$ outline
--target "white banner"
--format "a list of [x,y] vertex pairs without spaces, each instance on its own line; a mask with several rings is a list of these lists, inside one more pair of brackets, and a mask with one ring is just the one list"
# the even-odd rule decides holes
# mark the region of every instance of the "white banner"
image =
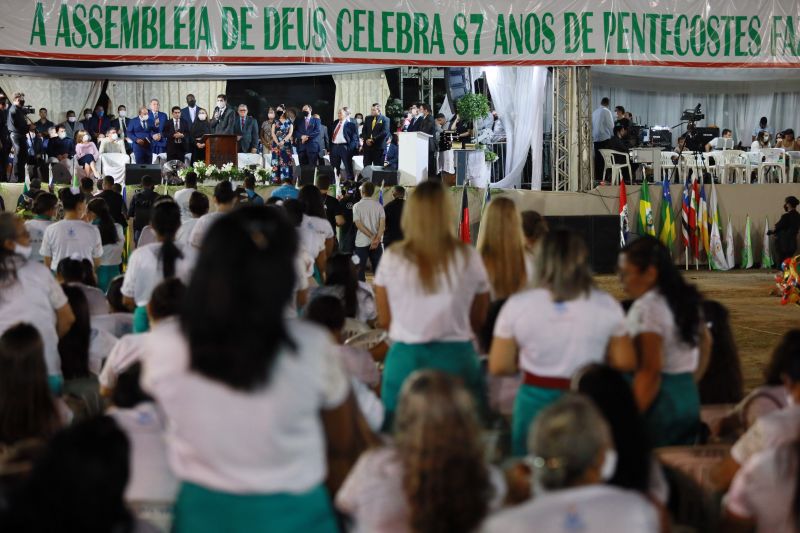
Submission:
[[207,63],[373,63],[403,65],[633,65],[731,67],[800,67],[800,3],[796,0],[521,0],[386,0],[378,2],[367,0],[278,0],[269,2],[248,0],[3,0],[3,30],[0,34],[0,54],[11,57],[99,61]]

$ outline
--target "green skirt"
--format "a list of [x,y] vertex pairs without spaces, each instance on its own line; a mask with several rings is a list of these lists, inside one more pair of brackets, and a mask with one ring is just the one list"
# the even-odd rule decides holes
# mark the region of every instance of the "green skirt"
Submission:
[[656,398],[644,416],[650,442],[653,447],[684,445],[695,444],[700,426],[700,402],[698,390],[692,373],[672,374],[661,373],[662,378],[660,390]]
[[278,493],[272,494],[233,494],[211,490],[192,483],[185,482],[181,484],[174,511],[173,533],[245,533],[258,532],[281,533],[338,533],[338,527],[327,490],[321,485],[301,494]]
[[112,280],[121,273],[120,265],[102,265],[97,268],[97,280],[98,286],[105,294],[108,290],[108,288]]
[[48,375],[48,385],[52,393],[56,396],[61,396],[63,388],[64,382],[62,375]]
[[391,430],[401,387],[408,376],[419,369],[434,369],[460,377],[467,388],[473,395],[479,409],[483,412],[485,401],[485,384],[478,357],[472,343],[468,341],[456,341],[454,342],[435,342],[419,344],[394,343],[387,352],[382,384],[381,397],[385,409],[384,430]]
[[133,314],[133,333],[143,333],[149,331],[149,320],[147,315],[147,311],[145,306],[137,306]]
[[512,418],[512,454],[517,457],[522,457],[528,454],[528,448],[527,444],[530,427],[540,411],[560,398],[566,392],[559,389],[552,389],[522,384],[519,389],[514,404]]

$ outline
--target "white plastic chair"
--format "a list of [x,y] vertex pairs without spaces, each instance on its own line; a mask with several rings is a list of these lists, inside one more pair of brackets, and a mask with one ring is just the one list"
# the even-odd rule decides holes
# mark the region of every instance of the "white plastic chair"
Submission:
[[786,154],[788,161],[788,171],[787,182],[793,183],[795,179],[795,170],[800,169],[800,151],[787,151]]
[[786,171],[784,163],[784,158],[785,150],[782,148],[765,148],[760,151],[765,161],[760,162],[758,166],[758,183],[761,184],[765,183],[766,173],[774,171],[778,173],[779,182],[784,183],[786,182]]
[[345,321],[344,327],[342,329],[342,338],[345,339],[345,343],[349,339],[363,333],[373,331],[367,324],[357,320],[353,318],[347,317]]
[[[601,149],[600,152],[603,157],[605,165],[603,176],[603,180],[605,181],[605,176],[607,171],[611,170],[611,184],[615,185],[619,184],[623,168],[628,168],[629,176],[633,176],[630,164],[630,156],[628,153],[620,152],[608,149]],[[624,158],[624,163],[617,163],[615,155]]]
[[702,164],[701,160],[702,154],[690,151],[684,151],[681,155],[681,159],[680,163],[683,176],[682,181],[686,181],[691,171],[693,178],[701,174],[697,171],[702,168]]
[[264,163],[262,154],[242,153],[238,153],[238,167],[243,168],[255,165],[262,168]]
[[357,334],[347,339],[344,344],[353,347],[363,349],[368,351],[373,349],[375,347],[388,339],[388,334],[385,330],[379,329],[374,329]]
[[733,179],[730,183],[746,183],[749,175],[750,166],[744,152],[739,150],[726,150],[721,152],[715,152],[715,157],[718,157],[717,165],[720,182],[722,184],[728,183],[728,177],[733,171]]
[[677,162],[678,154],[675,152],[666,152],[662,151],[660,155],[661,157],[661,163],[662,179],[671,179],[673,172],[678,166],[673,160],[673,156]]
[[113,153],[105,153],[100,155],[99,168],[99,172],[104,176],[108,175],[113,176],[115,183],[125,184],[125,175],[126,165],[130,163],[130,158],[127,154]]
[[173,510],[174,502],[166,501],[132,501],[127,503],[133,514],[140,520],[145,521],[156,528],[160,532],[166,533],[170,531],[173,520]]

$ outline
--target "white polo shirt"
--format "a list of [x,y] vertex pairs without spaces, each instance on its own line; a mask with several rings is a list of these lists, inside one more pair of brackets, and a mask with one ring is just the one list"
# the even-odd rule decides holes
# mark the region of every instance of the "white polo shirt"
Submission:
[[537,288],[512,295],[502,308],[495,324],[494,337],[515,340],[519,350],[520,367],[530,373],[546,377],[570,378],[580,368],[590,363],[605,361],[610,338],[628,335],[622,306],[607,293],[598,289],[591,289],[589,295],[564,302],[554,302],[549,289]]
[[200,217],[194,225],[194,226],[189,237],[189,243],[196,248],[200,248],[203,240],[206,234],[215,220],[224,214],[224,213],[214,211],[206,214]]
[[[151,295],[156,286],[164,280],[163,271],[163,266],[159,257],[162,243],[153,243],[135,249],[129,260],[121,291],[124,296],[134,299],[137,306],[141,307],[147,305]],[[187,285],[191,274],[191,270],[194,264],[195,252],[191,247],[182,247],[179,243],[175,243],[184,255],[177,260],[175,266],[175,276]]]
[[489,293],[489,283],[486,271],[480,256],[474,248],[463,246],[456,251],[448,266],[447,273],[441,272],[438,279],[438,290],[434,293],[426,293],[420,281],[417,266],[393,247],[384,252],[375,277],[375,285],[386,288],[391,314],[390,337],[393,341],[408,343],[425,343],[435,341],[469,341],[474,337],[470,321],[471,306],[476,295]]
[[334,233],[329,221],[327,219],[313,216],[303,215],[301,226],[302,228],[306,228],[314,231],[321,237],[323,241],[334,238]]
[[73,258],[93,260],[103,257],[103,248],[100,234],[97,227],[80,220],[64,220],[48,225],[43,235],[40,251],[41,257],[51,257],[51,270],[55,272],[60,261],[65,258]]
[[[380,220],[385,218],[385,212],[383,207],[378,201],[373,198],[363,198],[353,206],[353,223],[360,222],[374,235],[378,232]],[[355,244],[356,247],[368,247],[371,243],[371,239],[365,234],[357,229]]]
[[44,234],[47,227],[53,224],[52,220],[36,219],[27,220],[24,224],[29,234],[32,251],[29,259],[35,261],[41,262],[44,261],[40,252]]
[[328,332],[298,320],[287,320],[288,333],[297,345],[296,352],[284,349],[277,355],[268,384],[254,391],[241,391],[191,370],[188,343],[175,324],[153,331],[147,344],[142,384],[163,409],[169,422],[167,439],[170,464],[178,479],[195,483],[213,490],[239,494],[304,493],[324,482],[326,474],[326,446],[320,411],[337,407],[346,399],[349,389],[348,379],[338,361]]
[[117,223],[114,224],[118,237],[117,243],[103,245],[103,253],[101,258],[100,265],[105,266],[114,266],[122,264],[122,255],[125,242],[125,237],[123,229],[121,225]]
[[189,208],[189,203],[192,193],[197,190],[193,188],[183,188],[183,189],[176,191],[173,198],[178,205],[180,209],[182,223],[184,223],[193,216]]
[[148,337],[151,333],[149,332],[138,334],[127,334],[118,339],[116,343],[111,350],[99,375],[99,382],[102,388],[111,389],[116,386],[118,376],[128,368],[138,361],[142,359]]

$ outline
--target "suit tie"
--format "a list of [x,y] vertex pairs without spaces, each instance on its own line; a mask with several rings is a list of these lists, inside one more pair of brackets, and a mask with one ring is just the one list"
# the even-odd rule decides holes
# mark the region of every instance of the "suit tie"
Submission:
[[308,130],[309,128],[310,122],[310,118],[306,118],[305,121],[305,129]]
[[179,131],[180,130],[179,121],[177,120],[175,120],[175,131]]
[[126,130],[125,119],[121,117],[120,122],[121,128],[124,136]]
[[339,121],[334,131],[332,139],[332,142],[336,142],[335,141],[342,126],[342,121]]
[[242,118],[241,121],[241,127],[242,131],[244,131],[245,125],[245,118]]

